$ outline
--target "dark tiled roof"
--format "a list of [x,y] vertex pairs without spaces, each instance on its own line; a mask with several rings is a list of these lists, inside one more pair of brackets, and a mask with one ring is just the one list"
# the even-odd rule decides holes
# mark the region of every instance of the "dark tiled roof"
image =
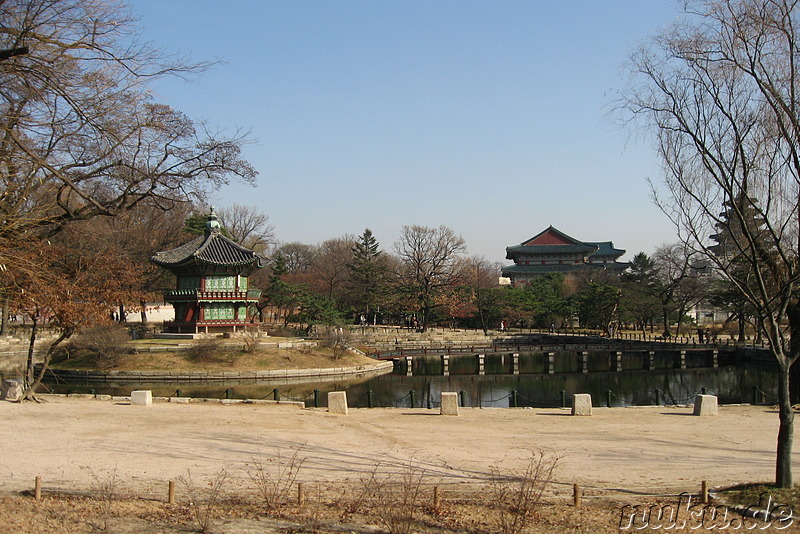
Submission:
[[162,267],[169,269],[184,267],[197,264],[204,264],[225,267],[262,267],[261,258],[254,252],[237,244],[216,231],[212,231],[172,250],[159,252],[151,258],[152,262]]
[[626,251],[622,249],[617,249],[613,247],[613,242],[610,241],[606,242],[586,242],[586,244],[591,245],[596,245],[599,249],[593,254],[593,258],[600,257],[610,257],[617,258],[623,255]]

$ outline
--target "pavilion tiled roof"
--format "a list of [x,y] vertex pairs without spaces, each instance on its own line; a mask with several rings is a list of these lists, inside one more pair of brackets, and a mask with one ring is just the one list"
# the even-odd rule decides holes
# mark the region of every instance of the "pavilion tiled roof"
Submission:
[[261,257],[253,251],[241,246],[223,235],[218,231],[206,231],[205,235],[199,237],[171,250],[158,252],[151,258],[151,262],[168,269],[174,269],[196,264],[203,264],[230,268],[263,267]]

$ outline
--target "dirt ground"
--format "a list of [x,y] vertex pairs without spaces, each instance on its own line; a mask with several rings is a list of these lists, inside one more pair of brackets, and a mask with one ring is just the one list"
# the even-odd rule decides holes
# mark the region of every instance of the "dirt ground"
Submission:
[[[589,503],[598,495],[633,504],[666,495],[699,491],[701,480],[707,480],[712,488],[773,479],[778,412],[768,407],[724,406],[717,417],[691,416],[691,407],[595,408],[592,417],[574,417],[559,409],[492,409],[462,408],[458,417],[439,415],[436,409],[351,409],[349,415],[333,415],[322,409],[303,409],[291,406],[203,403],[178,404],[157,402],[147,408],[120,401],[50,397],[45,404],[0,402],[0,435],[4,447],[0,460],[0,492],[7,496],[33,488],[35,476],[41,477],[45,494],[56,492],[88,492],[113,475],[115,491],[155,501],[165,499],[168,481],[189,477],[204,486],[223,470],[228,474],[227,488],[251,491],[254,462],[278,465],[296,452],[303,464],[296,481],[312,487],[328,484],[357,487],[367,474],[377,469],[402,473],[409,464],[454,497],[486,486],[494,472],[517,473],[527,466],[532,450],[559,457],[549,503],[571,504],[573,484],[580,484]],[[0,500],[0,516],[22,517],[31,510],[11,502]],[[186,499],[186,487],[178,489],[178,500]],[[262,522],[259,532],[270,532]]]

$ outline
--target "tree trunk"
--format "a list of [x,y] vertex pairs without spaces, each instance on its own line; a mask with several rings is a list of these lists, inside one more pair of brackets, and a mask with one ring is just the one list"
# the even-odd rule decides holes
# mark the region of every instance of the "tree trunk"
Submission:
[[38,328],[38,317],[34,316],[32,318],[32,325],[29,339],[29,343],[26,366],[25,385],[26,386],[25,393],[25,397],[27,397],[31,386],[34,381],[34,349]]
[[779,364],[780,368],[778,386],[779,408],[779,417],[780,423],[778,435],[776,466],[776,486],[783,488],[793,488],[791,459],[793,443],[793,421],[794,415],[790,397],[790,364],[785,355],[775,355],[779,357]]
[[[35,391],[42,382],[46,372],[49,368],[49,364],[56,349],[62,342],[71,337],[75,330],[73,328],[64,329],[55,341],[51,343],[43,358],[42,365],[40,371],[33,381],[25,391],[23,399],[38,401],[35,395]],[[31,369],[31,373],[33,373],[33,369]]]
[[3,299],[2,310],[2,319],[0,322],[0,335],[5,336],[8,332],[8,323],[10,312],[9,308],[11,303],[7,297]]
[[746,335],[745,334],[745,327],[746,323],[745,319],[744,314],[740,313],[738,319],[739,332],[738,333],[738,341],[744,344]]

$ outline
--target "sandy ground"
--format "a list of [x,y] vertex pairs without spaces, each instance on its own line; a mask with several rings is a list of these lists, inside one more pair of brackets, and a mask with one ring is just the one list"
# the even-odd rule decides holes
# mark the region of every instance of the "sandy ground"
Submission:
[[721,407],[718,417],[692,417],[690,407],[596,408],[592,417],[574,417],[559,409],[462,409],[458,417],[440,416],[435,409],[351,409],[347,416],[289,406],[156,403],[146,407],[116,401],[52,397],[44,404],[0,402],[0,433],[3,450],[0,460],[0,492],[30,489],[36,476],[42,477],[45,489],[87,490],[98,476],[115,471],[121,485],[130,491],[161,492],[167,481],[189,474],[195,479],[210,476],[225,468],[231,476],[246,482],[248,466],[256,458],[267,459],[279,450],[286,457],[298,446],[305,461],[300,480],[339,482],[360,477],[378,464],[385,468],[415,461],[444,483],[480,484],[496,465],[507,471],[523,465],[529,449],[543,449],[562,456],[555,478],[564,492],[571,491],[574,482],[603,495],[613,489],[636,493],[672,493],[697,490],[704,479],[714,486],[773,480],[778,414],[771,408],[746,406]]

